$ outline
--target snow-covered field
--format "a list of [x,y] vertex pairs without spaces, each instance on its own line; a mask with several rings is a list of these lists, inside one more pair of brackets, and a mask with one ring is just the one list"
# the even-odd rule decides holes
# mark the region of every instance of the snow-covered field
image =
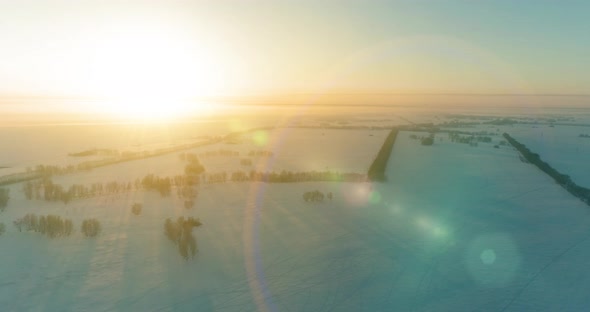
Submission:
[[[196,154],[205,167],[207,172],[214,173],[225,171],[229,174],[236,171],[243,171],[247,172],[251,170],[266,171],[324,171],[328,170],[343,172],[366,173],[370,165],[381,146],[388,130],[350,130],[278,128],[270,131],[259,131],[242,135],[234,144],[218,143],[187,150],[182,152],[174,153],[127,162],[93,169],[91,173],[83,172],[54,177],[53,181],[66,186],[77,184],[105,183],[110,181],[131,182],[142,178],[147,174],[155,174],[161,176],[172,176],[184,174],[185,163],[178,158],[181,153],[189,153]],[[215,152],[224,151],[239,152],[239,156],[200,156],[209,152]],[[267,151],[272,152],[272,157],[248,156],[251,151]],[[244,166],[239,161],[244,158],[252,160],[252,165]]]
[[[480,143],[478,147],[449,142],[444,134],[431,146],[423,146],[404,132],[399,134],[387,170],[387,183],[290,183],[284,184],[232,183],[201,186],[195,208],[186,211],[180,199],[143,191],[74,201],[68,204],[24,200],[19,185],[11,186],[11,200],[0,221],[7,224],[7,232],[0,236],[0,305],[4,311],[580,311],[590,307],[590,300],[585,291],[590,284],[590,274],[584,268],[590,257],[590,215],[587,207],[530,164],[522,164],[513,148]],[[271,170],[320,170],[327,166],[333,170],[365,171],[388,132],[309,129],[290,129],[265,137],[255,134],[238,144],[223,145],[223,149],[259,147],[276,153]],[[165,175],[182,172],[182,165],[175,154],[100,168],[90,172],[60,177],[60,183],[130,179],[150,173]],[[56,214],[73,219],[78,230],[69,238],[48,239],[36,233],[19,232],[9,223],[29,212],[40,214]],[[204,225],[194,230],[199,249],[195,260],[184,261],[162,232],[165,218],[191,215],[201,219]],[[92,217],[101,220],[103,231],[96,239],[86,239],[78,232],[81,220]],[[303,202],[302,193],[315,190],[334,193],[334,200],[316,204]],[[141,216],[132,215],[130,208],[137,201],[145,205]],[[215,165],[202,158],[209,171]],[[219,163],[226,171],[230,163]]]

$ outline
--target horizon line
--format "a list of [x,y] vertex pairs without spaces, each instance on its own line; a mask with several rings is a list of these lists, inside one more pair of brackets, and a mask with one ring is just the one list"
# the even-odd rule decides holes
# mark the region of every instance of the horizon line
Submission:
[[[279,93],[257,94],[231,95],[195,96],[186,97],[187,100],[210,99],[221,98],[241,98],[264,97],[299,96],[343,96],[347,95],[352,96],[500,96],[539,97],[556,97],[560,96],[567,97],[590,97],[590,93],[540,93],[536,94],[526,93],[478,93],[432,92],[343,92],[328,92],[324,93],[306,92],[293,92],[291,93]],[[117,98],[110,96],[92,96],[70,95],[10,95],[8,94],[4,95],[0,94],[0,99],[34,99],[38,98],[55,99],[91,99],[96,100]]]

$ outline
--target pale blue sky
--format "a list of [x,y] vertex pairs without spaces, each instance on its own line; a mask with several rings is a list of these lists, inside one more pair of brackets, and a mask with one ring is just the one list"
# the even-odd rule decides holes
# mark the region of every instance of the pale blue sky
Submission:
[[394,1],[129,1],[20,1],[0,0],[0,93],[23,95],[89,95],[107,96],[158,89],[190,96],[338,91],[367,92],[534,93],[590,93],[590,34],[590,1],[542,1],[538,0]]

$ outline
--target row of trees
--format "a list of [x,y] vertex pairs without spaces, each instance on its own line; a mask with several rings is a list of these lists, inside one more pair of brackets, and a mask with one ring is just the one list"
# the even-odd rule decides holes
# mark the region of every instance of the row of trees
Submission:
[[61,201],[66,204],[76,198],[86,198],[104,195],[113,195],[131,191],[134,186],[130,183],[122,183],[114,181],[103,183],[94,183],[90,185],[75,184],[66,189],[66,188],[61,185],[55,183],[49,178],[45,178],[37,181],[29,181],[23,184],[23,192],[28,200],[36,199],[38,200],[42,199],[48,201]]
[[573,182],[569,176],[561,173],[542,160],[539,155],[531,151],[523,144],[517,141],[505,132],[503,135],[509,143],[521,153],[525,160],[534,165],[553,178],[556,183],[560,185],[571,194],[577,197],[590,206],[590,189],[580,186]]
[[[63,237],[69,236],[73,233],[74,225],[71,219],[66,219],[56,215],[46,215],[38,216],[35,214],[28,214],[12,222],[19,232],[26,231],[32,231],[40,233],[50,238]],[[86,237],[93,237],[99,234],[101,229],[100,222],[96,219],[86,219],[82,222],[81,231]]]
[[175,221],[173,221],[169,218],[166,219],[164,225],[164,232],[167,238],[178,247],[178,251],[183,258],[187,260],[189,259],[189,253],[193,259],[197,251],[197,247],[196,240],[192,233],[193,228],[201,226],[202,224],[199,219],[191,217],[188,218],[180,217]]
[[71,235],[73,231],[73,222],[69,219],[64,219],[60,216],[52,215],[42,216],[38,217],[34,214],[28,214],[23,217],[12,222],[19,231],[25,230],[26,231],[35,231],[52,238]]
[[485,143],[491,143],[493,139],[489,136],[477,135],[468,135],[464,136],[454,132],[449,132],[449,138],[452,142],[457,143],[468,144],[472,144],[480,142]]
[[[265,172],[252,170],[248,172],[244,171],[239,171],[233,172],[229,178],[233,182],[243,182],[248,181],[274,183],[306,182],[311,181],[327,181],[350,182],[362,182],[367,180],[367,176],[363,174],[353,173],[344,173],[328,171],[318,171],[298,172],[286,171],[284,170],[280,172]],[[210,181],[207,174],[205,178],[208,183],[217,182],[216,180]],[[224,179],[218,182],[227,182],[227,175],[223,175]]]
[[370,180],[375,181],[385,181],[385,171],[392,149],[397,137],[398,129],[395,128],[394,127],[386,138],[382,146],[370,167],[367,175]]
[[[164,196],[170,196],[173,186],[178,188],[177,195],[182,198],[194,199],[197,191],[190,187],[200,183],[200,177],[181,176],[167,177],[162,177],[151,174],[149,174],[140,179],[136,179],[134,183],[128,182],[119,182],[113,181],[105,183],[95,183],[88,185],[76,184],[72,185],[68,188],[53,182],[50,178],[46,178],[34,181],[28,181],[23,184],[23,191],[28,201],[33,199],[51,201],[61,201],[66,204],[72,200],[78,198],[88,198],[106,195],[113,195],[142,189],[155,191]],[[5,194],[0,188],[0,209],[2,209],[2,199],[4,194],[7,202],[8,194],[7,190]]]
[[10,198],[10,190],[6,188],[0,188],[0,212],[3,212],[7,206]]

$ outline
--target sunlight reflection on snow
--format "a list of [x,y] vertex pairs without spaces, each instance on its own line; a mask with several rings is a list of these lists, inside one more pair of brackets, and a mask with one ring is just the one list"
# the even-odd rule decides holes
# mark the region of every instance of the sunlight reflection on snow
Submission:
[[346,183],[342,185],[341,192],[347,203],[355,207],[361,207],[365,206],[369,203],[371,203],[371,196],[373,192],[371,184],[367,183],[351,184]]
[[491,287],[502,287],[508,285],[513,279],[521,263],[521,255],[514,241],[508,234],[500,233],[489,234],[478,237],[472,241],[466,251],[465,260],[467,269],[473,279],[480,284]]

